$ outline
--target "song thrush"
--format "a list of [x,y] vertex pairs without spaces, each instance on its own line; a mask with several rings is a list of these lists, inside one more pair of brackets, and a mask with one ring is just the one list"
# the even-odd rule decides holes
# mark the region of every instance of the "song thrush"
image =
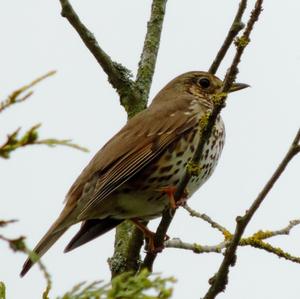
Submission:
[[[160,216],[165,208],[169,203],[167,196],[163,189],[171,186],[176,188],[185,171],[186,165],[191,158],[199,141],[199,119],[213,106],[212,97],[222,89],[222,81],[215,76],[206,72],[195,71],[182,74],[171,81],[158,93],[149,107],[132,118],[127,123],[93,158],[71,187],[66,197],[65,206],[58,218],[33,250],[40,258],[71,225],[82,222],[81,228],[68,245],[65,251],[69,251],[109,231],[126,219],[135,219],[148,220]],[[223,122],[219,116],[210,139],[205,143],[204,154],[200,162],[200,172],[198,177],[193,177],[187,186],[188,197],[192,195],[208,178],[212,173],[217,163],[223,147],[225,135]],[[28,258],[20,275],[24,276],[34,263]],[[249,85],[235,83],[230,91],[236,91],[244,88]]]

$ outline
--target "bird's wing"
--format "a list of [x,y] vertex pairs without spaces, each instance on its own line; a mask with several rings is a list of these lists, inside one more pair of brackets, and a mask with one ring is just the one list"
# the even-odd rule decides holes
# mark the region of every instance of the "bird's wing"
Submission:
[[[91,197],[80,203],[80,214],[78,219],[85,219],[98,203],[106,198],[115,190],[147,165],[152,160],[160,155],[166,147],[179,138],[181,134],[194,128],[197,123],[196,115],[185,115],[179,112],[173,116],[158,120],[151,116],[141,114],[127,125],[109,142],[99,151],[71,188],[68,197],[67,205],[71,204],[79,200],[85,183],[89,181],[89,177],[96,172],[100,173],[96,189]],[[149,128],[146,133],[145,128]]]
[[[97,187],[93,195],[83,207],[79,216],[80,219],[85,219],[89,214],[91,210],[92,212],[99,202],[107,198],[110,194],[127,181],[147,165],[152,160],[160,155],[166,147],[179,138],[179,132],[168,132],[160,132],[162,135],[153,137],[144,144],[141,144],[141,148],[136,148],[130,151],[119,160],[100,177],[97,183]],[[179,129],[182,133],[193,128],[192,122],[190,122]]]

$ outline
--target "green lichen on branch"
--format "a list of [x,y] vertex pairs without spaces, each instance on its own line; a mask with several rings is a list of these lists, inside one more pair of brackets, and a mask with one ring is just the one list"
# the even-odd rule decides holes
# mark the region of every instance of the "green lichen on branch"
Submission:
[[242,36],[240,37],[239,37],[235,39],[235,43],[236,47],[240,47],[243,48],[247,46],[250,41],[249,39],[243,36]]
[[225,104],[226,99],[228,94],[227,92],[222,92],[215,94],[212,99],[214,106],[222,107],[223,108]]
[[[105,284],[101,281],[97,281],[90,284],[80,283],[73,287],[72,290],[57,299],[122,299],[167,299],[171,297],[173,289],[168,285],[175,282],[175,278],[162,278],[157,275],[151,275],[148,271],[144,270],[135,276],[131,273],[124,273],[114,278],[111,283]],[[149,295],[149,291],[152,295]]]
[[300,263],[300,257],[294,256],[289,253],[284,251],[283,249],[279,247],[275,247],[268,243],[258,239],[254,237],[250,237],[246,238],[242,238],[239,244],[241,246],[249,246],[267,251],[267,252],[272,253],[279,257],[296,263]]
[[0,281],[0,299],[6,299],[6,288],[4,283]]
[[59,145],[62,145],[74,148],[86,152],[89,150],[85,148],[73,143],[69,139],[61,140],[52,138],[50,139],[39,139],[38,130],[42,124],[37,124],[32,127],[28,130],[21,136],[19,138],[20,128],[16,130],[11,134],[7,135],[7,140],[0,147],[0,157],[6,159],[10,157],[11,152],[15,151],[16,149],[30,145],[44,144],[51,147]]

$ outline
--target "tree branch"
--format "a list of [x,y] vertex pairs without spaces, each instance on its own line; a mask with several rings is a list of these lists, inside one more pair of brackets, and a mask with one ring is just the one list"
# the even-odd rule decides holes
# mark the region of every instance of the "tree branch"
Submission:
[[5,143],[0,146],[0,157],[7,159],[10,157],[11,152],[15,151],[16,149],[30,145],[39,144],[43,144],[51,147],[59,145],[62,145],[78,149],[86,152],[89,150],[85,148],[71,142],[71,140],[46,139],[40,140],[38,134],[38,130],[41,124],[37,124],[24,133],[25,134],[18,139],[20,128],[19,128],[11,134],[7,135],[7,139]]
[[227,283],[229,268],[234,261],[235,257],[235,253],[240,242],[243,233],[246,227],[257,210],[269,192],[280,176],[284,171],[289,162],[300,152],[299,139],[300,141],[300,129],[299,129],[294,140],[291,145],[290,148],[282,161],[274,173],[265,186],[259,194],[251,206],[242,217],[237,217],[236,221],[237,221],[235,232],[232,239],[227,249],[222,263],[218,271],[214,276],[211,286],[203,299],[210,299],[215,298],[216,295],[222,291],[223,291]]
[[0,103],[0,113],[2,112],[9,107],[17,103],[23,102],[33,94],[33,91],[30,91],[24,95],[21,95],[26,91],[27,91],[34,86],[45,79],[49,77],[54,75],[57,71],[50,71],[44,75],[39,77],[30,83],[16,90],[9,95],[6,99],[1,102]]
[[235,17],[226,37],[214,60],[211,66],[210,67],[208,72],[215,74],[217,71],[219,67],[229,48],[233,42],[234,39],[237,35],[244,27],[244,25],[241,20],[245,10],[247,6],[247,0],[241,0]]
[[207,253],[222,253],[222,249],[224,249],[228,243],[228,241],[224,241],[216,245],[202,245],[195,243],[190,243],[184,242],[180,239],[178,238],[174,238],[169,240],[165,241],[164,246],[167,248],[174,248],[188,250],[198,254]]
[[[0,240],[7,242],[7,243],[12,251],[16,252],[20,252],[24,253],[28,256],[33,260],[36,261],[45,279],[46,283],[46,287],[43,293],[43,299],[49,299],[49,297],[48,296],[52,286],[52,282],[51,277],[45,266],[42,262],[34,252],[28,249],[25,243],[25,237],[21,236],[17,238],[8,238],[2,235],[0,235]],[[1,227],[5,226],[8,224],[16,222],[18,220],[12,220],[6,221],[0,220],[1,225],[0,226]],[[0,296],[0,298],[6,298],[1,296]]]
[[224,227],[215,221],[213,220],[207,215],[203,213],[200,213],[190,207],[186,204],[182,207],[189,212],[190,216],[199,218],[210,224],[211,226],[221,232],[226,239],[230,236],[231,236],[231,233]]
[[[66,18],[73,27],[77,32],[86,46],[90,51],[93,55],[108,77],[108,80],[111,84],[116,90],[120,96],[122,104],[130,117],[135,112],[131,111],[134,104],[139,104],[139,95],[134,87],[134,83],[131,79],[131,72],[125,67],[120,64],[113,61],[110,57],[99,45],[95,37],[91,31],[82,23],[79,17],[68,0],[60,0],[61,8],[62,8],[61,15]],[[130,106],[129,102],[133,102]]]
[[143,49],[139,63],[136,81],[136,88],[138,88],[141,94],[141,101],[146,104],[148,98],[151,85],[156,63],[160,42],[161,35],[165,12],[167,0],[153,0],[152,4],[151,13],[150,19],[147,26],[147,32],[145,37]]
[[[296,263],[300,263],[300,257],[294,256],[289,253],[278,247],[275,247],[268,243],[263,241],[272,237],[282,235],[288,235],[294,227],[300,224],[300,218],[295,220],[291,220],[287,226],[279,230],[273,231],[259,231],[255,233],[248,237],[242,238],[239,242],[238,246],[249,246],[266,251],[275,255],[279,257]],[[223,254],[224,250],[227,248],[231,241],[232,237],[229,240],[226,236],[223,241],[216,245],[202,245],[195,243],[192,244],[184,242],[177,238],[170,239],[164,242],[164,246],[167,248],[174,248],[188,250],[198,254],[209,253],[216,253]],[[233,234],[229,233],[231,236]],[[198,217],[202,219],[204,218]]]

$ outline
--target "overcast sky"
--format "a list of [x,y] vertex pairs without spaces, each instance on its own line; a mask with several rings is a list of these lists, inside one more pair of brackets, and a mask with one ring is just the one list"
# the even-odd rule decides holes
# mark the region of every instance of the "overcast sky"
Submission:
[[[5,135],[21,125],[24,130],[42,121],[41,137],[71,138],[77,143],[89,148],[90,152],[86,153],[63,147],[52,149],[42,146],[29,147],[15,151],[9,160],[0,160],[1,200],[0,219],[19,219],[18,223],[11,225],[2,232],[11,237],[27,235],[27,244],[32,248],[59,214],[67,190],[94,154],[126,122],[126,114],[119,104],[117,95],[107,81],[106,76],[67,21],[61,17],[59,0],[2,1],[0,7],[1,45],[0,54],[0,95],[2,100],[12,91],[50,70],[56,69],[58,74],[34,88],[35,93],[27,102],[15,106],[0,114],[0,143],[5,142]],[[299,16],[300,2],[296,0],[282,1],[265,1],[263,14],[255,27],[251,43],[242,59],[238,81],[250,84],[251,88],[230,95],[226,109],[222,113],[226,126],[227,137],[224,151],[214,176],[193,196],[189,203],[195,209],[206,213],[232,231],[237,217],[247,209],[284,155],[300,124],[299,70],[300,66]],[[185,71],[208,69],[234,16],[238,1],[173,0],[168,3],[159,54],[150,99],[170,80]],[[101,46],[117,61],[122,63],[135,73],[143,43],[151,1],[131,0],[74,1],[74,7],[84,22],[96,36]],[[231,269],[227,290],[217,298],[227,298],[300,298],[300,266],[252,248],[239,248],[237,266]],[[80,281],[108,280],[110,275],[106,259],[112,255],[114,235],[113,231],[68,254],[63,254],[63,249],[76,231],[76,226],[67,232],[42,259],[53,277],[52,298],[63,293]],[[156,261],[155,270],[165,276],[172,275],[178,279],[173,298],[198,298],[204,295],[208,287],[208,280],[216,271],[223,257],[215,254],[196,255],[182,250],[166,249]],[[280,229],[287,225],[290,219],[300,218],[300,202],[299,179],[300,157],[296,157],[271,192],[247,229],[248,234],[261,229]],[[0,280],[7,284],[7,298],[40,298],[45,285],[44,279],[36,266],[23,280],[18,277],[25,255],[11,253],[4,242],[0,242]],[[189,217],[184,210],[179,210],[168,234],[186,241],[209,245],[217,244],[222,237],[205,223]],[[291,235],[274,238],[271,243],[300,257],[300,228],[295,228]],[[218,73],[222,79],[232,56],[231,50]],[[248,13],[254,1],[249,1]],[[154,220],[152,228],[158,224]]]

